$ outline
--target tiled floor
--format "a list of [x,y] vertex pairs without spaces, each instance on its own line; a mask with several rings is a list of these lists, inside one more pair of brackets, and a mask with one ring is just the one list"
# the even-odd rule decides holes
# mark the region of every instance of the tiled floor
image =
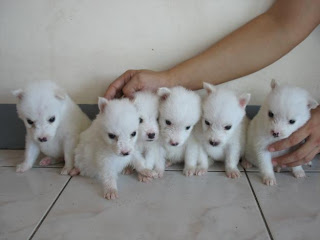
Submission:
[[27,172],[22,174],[15,173],[15,164],[23,159],[23,151],[11,150],[0,150],[0,239],[130,239],[134,240],[155,239],[225,239],[229,240],[238,239],[320,239],[320,168],[319,159],[314,160],[313,168],[306,167],[307,179],[295,179],[288,170],[276,175],[279,186],[269,187],[262,185],[259,175],[256,171],[242,172],[242,177],[236,180],[228,179],[223,171],[223,165],[216,163],[204,177],[186,177],[182,175],[181,166],[172,167],[166,171],[164,177],[147,184],[138,182],[135,176],[120,176],[118,185],[120,198],[114,201],[107,201],[102,196],[102,188],[95,180],[77,176],[73,177],[59,175],[61,164],[52,165],[49,169],[37,166]]

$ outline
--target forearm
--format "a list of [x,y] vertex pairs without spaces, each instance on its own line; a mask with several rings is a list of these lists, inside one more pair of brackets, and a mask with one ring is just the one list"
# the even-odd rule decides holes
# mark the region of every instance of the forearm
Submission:
[[191,89],[201,89],[203,81],[218,84],[244,76],[259,70],[269,65],[283,56],[291,50],[310,34],[313,29],[319,24],[319,15],[316,10],[319,10],[319,4],[312,0],[308,0],[303,4],[297,0],[278,0],[267,12],[257,17],[239,29],[227,36],[199,55],[184,62],[167,71],[170,81],[170,85],[181,85]]

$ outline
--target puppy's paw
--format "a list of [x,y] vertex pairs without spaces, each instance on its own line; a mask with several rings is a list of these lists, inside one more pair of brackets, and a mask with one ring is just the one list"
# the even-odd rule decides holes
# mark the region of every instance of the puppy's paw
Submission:
[[80,170],[78,168],[74,167],[69,173],[70,176],[75,176],[80,174]]
[[140,175],[142,175],[149,178],[152,178],[156,176],[156,172],[152,170],[148,169],[144,168],[146,169],[144,169],[140,171],[139,170]]
[[274,166],[274,171],[278,173],[282,172],[281,171],[281,167],[280,166],[276,166],[275,168]]
[[302,170],[297,170],[292,172],[295,178],[305,178],[306,176],[305,172],[303,171],[305,170],[300,169]]
[[226,174],[228,178],[237,179],[235,178],[240,178],[241,176],[241,174],[239,170],[237,169],[226,169]]
[[117,189],[109,188],[111,189],[106,189],[104,193],[104,198],[108,200],[116,200],[114,199],[118,198],[118,193]]
[[125,175],[130,175],[134,173],[134,170],[131,166],[127,166],[127,167],[123,169],[122,174]]
[[152,177],[148,177],[140,174],[138,174],[138,180],[141,182],[147,183],[151,182],[153,178]]
[[18,173],[22,173],[30,169],[32,166],[24,162],[21,162],[23,163],[17,165],[16,168],[16,172]]
[[263,176],[263,183],[268,186],[270,186],[277,185],[275,177],[271,176]]
[[189,167],[185,167],[183,171],[183,174],[188,177],[189,176],[193,176],[195,173],[195,168]]
[[165,164],[166,168],[171,166],[172,164],[172,162],[168,161],[166,161],[166,166]]
[[60,173],[62,175],[67,175],[71,172],[72,168],[68,167],[63,167]]
[[39,165],[42,166],[47,166],[51,164],[52,160],[50,157],[44,157],[44,158],[40,160]]
[[243,168],[248,169],[252,167],[253,166],[250,162],[245,159],[243,159],[241,163],[241,164]]
[[202,176],[206,174],[207,173],[207,169],[203,168],[197,168],[195,172],[195,175],[200,176]]
[[155,169],[154,172],[155,170],[156,176],[153,178],[162,178],[164,174],[164,170]]

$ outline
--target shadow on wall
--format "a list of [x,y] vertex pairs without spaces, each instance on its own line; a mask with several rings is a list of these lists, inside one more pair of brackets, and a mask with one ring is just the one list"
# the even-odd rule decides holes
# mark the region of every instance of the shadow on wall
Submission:
[[[0,112],[2,113],[0,117],[0,149],[24,149],[25,145],[25,128],[23,123],[21,119],[19,119],[16,110],[16,104],[0,104]],[[80,108],[88,115],[90,119],[94,119],[98,112],[98,108],[97,104],[79,104]],[[255,116],[258,111],[260,107],[258,106],[247,106],[246,110],[249,118],[251,119]]]

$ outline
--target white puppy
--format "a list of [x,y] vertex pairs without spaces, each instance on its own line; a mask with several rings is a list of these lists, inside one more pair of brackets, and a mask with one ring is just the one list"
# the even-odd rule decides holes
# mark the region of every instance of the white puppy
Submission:
[[108,199],[114,199],[118,197],[116,180],[118,173],[122,171],[130,162],[134,154],[136,139],[137,141],[139,122],[139,116],[135,107],[128,99],[114,100],[109,101],[104,98],[99,98],[98,104],[100,112],[89,128],[80,135],[80,141],[75,151],[75,171],[79,170],[81,175],[97,178],[102,182],[104,190],[104,197]]
[[159,117],[159,123],[163,146],[165,149],[165,155],[169,165],[180,162],[183,162],[185,158],[191,154],[186,147],[188,139],[194,126],[199,120],[201,112],[201,101],[199,96],[194,92],[179,86],[170,89],[166,88],[162,88],[158,89],[158,95],[160,96]]
[[230,178],[238,178],[241,174],[237,167],[240,157],[244,155],[246,132],[248,123],[248,119],[245,115],[245,109],[250,99],[250,94],[246,93],[238,96],[233,92],[227,89],[204,83],[203,86],[207,93],[202,102],[202,118],[194,130],[192,141],[189,141],[188,147],[195,157],[186,158],[191,161],[186,161],[186,167],[189,171],[185,173],[191,175],[195,172],[196,175],[202,175],[207,171],[208,165],[208,156],[215,161],[225,161],[226,175]]
[[[27,131],[26,140],[25,160],[21,164],[17,165],[16,172],[24,172],[30,169],[41,152],[48,156],[57,159],[63,157],[65,161],[65,165],[60,174],[68,174],[73,167],[74,163],[74,149],[78,143],[79,134],[87,128],[90,124],[90,120],[70,98],[67,93],[51,81],[43,81],[41,82],[35,82],[29,85],[24,90],[20,89],[12,92],[18,98],[17,109],[18,115],[24,122]],[[51,159],[47,158],[39,163],[44,165],[49,163]]]
[[[291,149],[272,153],[267,150],[268,145],[275,142],[288,137],[307,122],[310,117],[310,109],[314,109],[319,104],[305,90],[297,87],[286,85],[279,86],[275,80],[271,80],[271,86],[272,90],[268,95],[260,110],[249,125],[247,137],[247,143],[245,156],[247,161],[242,165],[245,167],[250,167],[251,163],[258,167],[262,175],[263,183],[267,185],[275,185],[276,181],[271,160],[274,157],[280,156],[293,150]],[[301,166],[291,168],[295,177],[305,177],[305,173]]]
[[158,115],[159,101],[159,97],[155,94],[151,92],[137,92],[134,97],[133,102],[137,109],[140,116],[139,121],[140,122],[139,127],[137,145],[137,152],[134,158],[134,166],[140,166],[144,174],[138,174],[139,180],[145,182],[151,181],[151,178],[147,177],[144,168],[151,170],[154,170],[153,177],[162,177],[164,172],[165,166],[165,161],[163,151],[160,144],[159,137]]

